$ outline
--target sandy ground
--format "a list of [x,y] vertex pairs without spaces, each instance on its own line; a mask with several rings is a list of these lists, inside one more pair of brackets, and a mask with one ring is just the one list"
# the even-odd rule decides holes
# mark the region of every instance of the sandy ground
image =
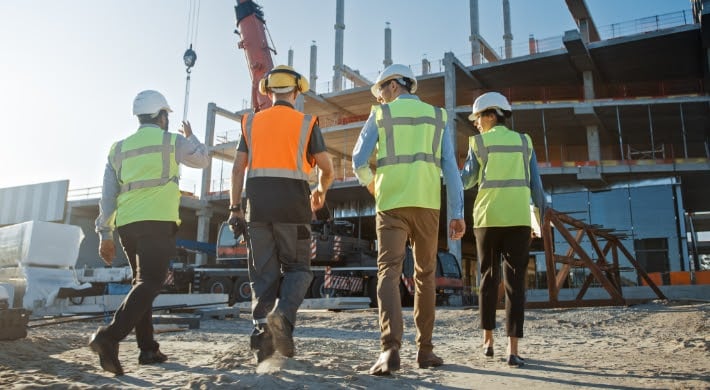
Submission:
[[[504,360],[505,348],[503,328],[496,329],[496,356],[492,359],[482,356],[477,310],[470,308],[438,308],[435,330],[435,352],[445,359],[445,366],[432,369],[419,369],[414,362],[416,352],[411,308],[405,310],[405,338],[402,350],[402,369],[391,377],[372,377],[366,372],[379,353],[377,315],[375,309],[337,312],[317,311],[301,312],[295,336],[297,355],[291,359],[276,356],[257,367],[248,348],[248,335],[252,327],[248,317],[203,320],[199,329],[157,334],[162,349],[171,358],[164,365],[138,366],[135,339],[132,334],[121,344],[120,355],[126,375],[115,377],[100,370],[97,357],[86,346],[88,336],[100,322],[78,322],[30,329],[27,339],[0,342],[0,388],[178,388],[201,389],[225,388],[296,389],[480,389],[583,388],[587,389],[710,388],[710,303],[658,302],[628,307],[529,310],[526,315],[526,335],[519,350],[529,363],[523,368],[508,368]],[[498,310],[498,322],[502,324],[504,311]]]

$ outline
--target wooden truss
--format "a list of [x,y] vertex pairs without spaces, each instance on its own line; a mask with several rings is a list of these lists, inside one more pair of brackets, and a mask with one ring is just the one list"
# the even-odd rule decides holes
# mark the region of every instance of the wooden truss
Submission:
[[[543,237],[545,253],[549,296],[549,302],[543,303],[542,307],[568,307],[614,305],[627,305],[622,293],[619,263],[619,252],[621,252],[660,299],[667,299],[664,295],[626,248],[622,244],[617,234],[612,234],[612,229],[604,229],[596,225],[590,225],[550,208],[546,210],[541,231]],[[589,273],[574,301],[559,301],[559,293],[570,273],[571,267],[581,267],[589,269]],[[611,299],[603,300],[583,300],[583,298],[595,278],[608,293]],[[553,241],[553,226],[564,238],[570,247],[565,255],[554,254]],[[592,256],[584,250],[580,244],[586,236],[589,240],[596,256]],[[563,267],[557,272],[557,263],[561,263]],[[603,248],[600,244],[605,241]],[[607,258],[611,253],[611,260]],[[573,236],[572,231],[577,231]]]

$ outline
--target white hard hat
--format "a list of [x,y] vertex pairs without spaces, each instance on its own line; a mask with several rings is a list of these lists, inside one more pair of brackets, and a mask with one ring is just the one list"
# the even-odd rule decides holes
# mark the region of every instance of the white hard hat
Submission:
[[474,102],[472,108],[472,114],[467,118],[471,121],[474,121],[479,113],[489,109],[498,109],[503,111],[498,114],[508,116],[512,111],[511,106],[506,97],[497,92],[488,92],[479,96]]
[[152,90],[146,90],[138,93],[133,102],[133,115],[144,115],[148,114],[156,117],[161,110],[165,110],[168,112],[172,112],[164,96],[159,92]]
[[379,93],[380,85],[385,82],[393,79],[404,78],[409,79],[412,84],[410,92],[412,93],[416,92],[417,86],[417,81],[412,71],[408,66],[400,64],[392,64],[383,70],[378,77],[374,84],[371,88],[371,92],[375,97],[379,97]]

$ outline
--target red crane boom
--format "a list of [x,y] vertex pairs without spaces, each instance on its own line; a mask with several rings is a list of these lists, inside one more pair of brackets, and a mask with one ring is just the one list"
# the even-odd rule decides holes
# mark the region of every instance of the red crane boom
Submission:
[[271,107],[272,103],[268,97],[258,92],[259,81],[263,78],[265,74],[273,68],[273,61],[271,55],[273,49],[269,47],[267,39],[264,15],[260,6],[251,0],[238,0],[238,4],[235,7],[237,31],[234,32],[239,35],[241,39],[238,44],[239,48],[244,50],[252,81],[252,105],[255,112]]

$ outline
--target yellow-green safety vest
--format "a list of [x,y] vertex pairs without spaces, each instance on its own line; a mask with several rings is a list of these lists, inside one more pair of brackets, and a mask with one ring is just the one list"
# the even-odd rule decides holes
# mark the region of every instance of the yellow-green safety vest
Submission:
[[117,200],[116,220],[115,225],[120,226],[139,221],[173,221],[180,224],[179,211],[180,194],[178,182],[179,171],[175,156],[175,146],[177,135],[169,133],[154,125],[140,127],[137,132],[123,140],[114,144],[111,149],[109,160],[116,173],[120,188]]
[[531,196],[529,164],[531,158],[532,142],[528,135],[512,131],[505,127],[499,125],[484,133],[469,138],[469,143],[472,148],[479,163],[478,188],[478,193],[475,200],[473,213],[474,227],[490,227],[531,226],[530,201]]
[[375,177],[376,211],[383,211],[404,207],[419,207],[440,210],[440,188],[442,140],[447,118],[446,111],[415,99],[397,99],[390,103],[373,107],[378,133],[377,167]]

